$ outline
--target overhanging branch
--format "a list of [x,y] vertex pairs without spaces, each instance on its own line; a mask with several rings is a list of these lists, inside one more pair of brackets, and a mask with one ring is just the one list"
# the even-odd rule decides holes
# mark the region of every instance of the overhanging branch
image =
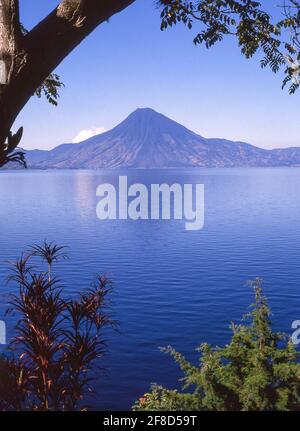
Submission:
[[51,13],[32,30],[25,38],[26,44],[26,48],[29,54],[29,61],[37,66],[43,74],[45,79],[73,49],[100,24],[108,20],[115,14],[121,11],[136,0],[63,0],[55,10]]
[[[3,146],[13,123],[21,110],[30,98],[51,73],[71,51],[79,45],[85,37],[89,35],[96,27],[127,7],[136,0],[62,0],[58,6],[43,20],[25,36],[21,36],[19,20],[18,0],[1,0],[0,4],[4,5],[2,17],[2,33],[3,37],[0,43],[0,53],[2,52],[3,57],[8,56],[11,61],[5,60],[5,73],[9,70],[6,81],[7,85],[0,85],[0,147]],[[12,68],[11,62],[15,63]],[[19,38],[22,43],[19,44]]]

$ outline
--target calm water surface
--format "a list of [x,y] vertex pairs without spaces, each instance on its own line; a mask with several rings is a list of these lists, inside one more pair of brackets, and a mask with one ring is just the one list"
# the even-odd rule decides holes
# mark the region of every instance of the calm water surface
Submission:
[[[120,322],[120,333],[108,334],[109,353],[103,362],[108,371],[100,376],[97,396],[93,403],[95,409],[127,409],[148,389],[151,381],[175,388],[179,373],[171,359],[160,352],[158,347],[171,344],[193,360],[197,359],[196,347],[204,341],[220,345],[227,341],[230,334],[228,327],[232,320],[239,321],[252,301],[252,293],[245,281],[259,275],[265,279],[265,291],[272,306],[276,328],[291,333],[291,322],[300,318],[300,169],[217,169],[126,171],[4,171],[0,173],[0,319],[7,321],[9,337],[13,332],[14,320],[4,316],[9,296],[15,286],[7,284],[7,261],[14,259],[30,244],[40,242],[46,238],[69,246],[70,261],[59,263],[55,271],[64,281],[64,292],[70,296],[89,285],[96,273],[107,273],[113,281],[115,289],[113,296],[115,318]],[[205,228],[196,232],[185,231],[183,221],[101,221],[97,219],[95,210],[98,200],[95,193],[97,185],[106,182],[116,184],[120,174],[127,175],[129,183],[205,183]]]

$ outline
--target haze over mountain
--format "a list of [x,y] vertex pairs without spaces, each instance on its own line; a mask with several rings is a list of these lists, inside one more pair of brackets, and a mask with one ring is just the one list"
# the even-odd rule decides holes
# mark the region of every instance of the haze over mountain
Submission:
[[223,139],[207,139],[189,130],[183,126],[161,114],[149,108],[136,110],[117,126],[111,130],[91,138],[78,144],[63,144],[49,151],[34,150],[25,152],[29,168],[89,169],[110,168],[160,168],[183,167],[253,167],[300,166],[300,148],[296,147],[292,148],[268,150],[259,148],[243,142],[235,142]]

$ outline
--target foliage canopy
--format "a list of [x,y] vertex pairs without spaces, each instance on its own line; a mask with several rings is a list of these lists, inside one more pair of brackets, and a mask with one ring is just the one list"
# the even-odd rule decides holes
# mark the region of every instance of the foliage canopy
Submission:
[[280,6],[276,5],[272,8],[279,8],[283,13],[283,19],[277,22],[273,20],[271,14],[262,8],[261,2],[253,0],[196,0],[192,1],[180,0],[159,0],[158,4],[163,7],[161,14],[161,29],[164,30],[181,22],[191,30],[197,28],[193,40],[195,45],[203,44],[208,48],[223,40],[225,36],[235,36],[242,53],[247,59],[258,53],[262,53],[261,66],[265,67],[269,66],[275,74],[282,66],[285,70],[285,78],[283,82],[283,87],[290,83],[289,93],[294,93],[300,85],[300,45],[299,41],[300,29],[300,0],[290,0]]

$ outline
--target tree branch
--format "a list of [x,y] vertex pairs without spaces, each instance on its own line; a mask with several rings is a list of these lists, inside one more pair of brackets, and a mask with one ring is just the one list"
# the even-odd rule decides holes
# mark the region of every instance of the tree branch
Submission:
[[58,6],[43,20],[26,35],[21,36],[19,21],[18,0],[0,0],[3,6],[0,11],[1,30],[0,35],[0,52],[2,56],[10,59],[5,60],[5,68],[9,71],[7,85],[0,85],[0,151],[18,114],[30,98],[50,74],[72,50],[78,46],[96,27],[127,7],[136,0],[62,0]]
[[99,25],[134,2],[136,0],[63,0],[55,10],[51,13],[30,32],[25,38],[26,44],[26,48],[29,54],[29,61],[34,61],[37,56],[46,60],[38,62],[41,69],[48,69],[44,73],[45,79],[61,61],[88,35]]

